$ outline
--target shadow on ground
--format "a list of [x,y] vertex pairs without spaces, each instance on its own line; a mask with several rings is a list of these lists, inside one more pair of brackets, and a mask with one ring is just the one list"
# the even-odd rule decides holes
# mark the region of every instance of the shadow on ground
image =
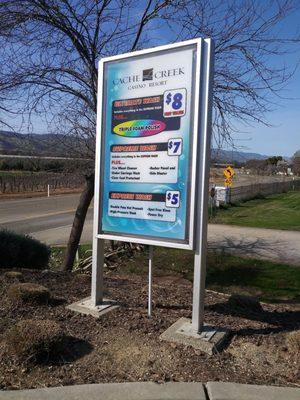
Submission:
[[37,364],[42,365],[62,365],[71,363],[83,357],[88,354],[93,350],[93,346],[87,341],[70,336],[66,336],[63,341],[62,348],[60,349],[55,349],[52,353],[48,354],[44,354],[37,360]]
[[269,311],[265,310],[258,312],[253,311],[249,309],[237,307],[235,308],[231,307],[228,302],[223,302],[207,306],[206,310],[213,311],[225,316],[231,316],[243,318],[250,320],[266,323],[271,326],[260,328],[248,328],[248,327],[232,330],[231,333],[241,336],[249,336],[255,334],[262,334],[264,335],[282,332],[288,332],[300,329],[300,311],[297,310],[293,311],[285,311],[281,312],[275,311]]
[[224,237],[221,239],[211,240],[208,245],[209,250],[214,250],[220,252],[228,252],[237,255],[249,257],[254,258],[264,258],[280,262],[286,263],[290,262],[287,260],[286,253],[285,244],[279,240],[275,240],[271,241],[260,238],[230,237]]

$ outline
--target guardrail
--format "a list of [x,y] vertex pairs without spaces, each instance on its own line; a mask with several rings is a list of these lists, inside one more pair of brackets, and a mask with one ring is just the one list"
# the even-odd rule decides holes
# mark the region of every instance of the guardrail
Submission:
[[252,184],[244,186],[239,186],[230,188],[229,193],[229,202],[233,204],[242,201],[249,200],[255,198],[259,196],[265,196],[274,194],[278,194],[290,191],[296,190],[300,190],[300,179],[293,180],[285,181],[276,182],[276,181],[268,183],[260,183]]

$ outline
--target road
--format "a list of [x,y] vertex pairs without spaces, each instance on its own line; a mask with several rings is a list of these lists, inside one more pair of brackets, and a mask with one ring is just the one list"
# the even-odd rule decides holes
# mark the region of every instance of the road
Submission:
[[[6,228],[21,233],[29,234],[38,239],[49,244],[65,244],[69,235],[73,219],[74,213],[78,200],[78,194],[56,196],[26,199],[10,200],[0,200],[0,228]],[[298,265],[300,266],[300,232],[240,227],[236,226],[210,224],[208,230],[208,240],[209,248],[228,251],[234,254],[265,259]],[[92,238],[92,207],[90,207],[84,229],[81,242],[84,243],[91,242]]]
[[[10,200],[0,200],[0,228],[6,228],[16,232],[29,234],[49,244],[65,244],[68,238],[79,196],[78,194],[72,194],[68,195],[60,195],[56,196]],[[82,243],[90,242],[92,238],[92,210],[90,206],[82,238]]]

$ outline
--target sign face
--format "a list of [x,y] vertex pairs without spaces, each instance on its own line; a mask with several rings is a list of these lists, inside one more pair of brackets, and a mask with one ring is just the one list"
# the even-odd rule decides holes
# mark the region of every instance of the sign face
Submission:
[[227,203],[227,197],[228,197],[226,187],[216,186],[216,199],[217,201]]
[[102,150],[96,149],[101,159],[95,169],[100,168],[99,178],[100,182],[99,193],[98,238],[133,241],[149,244],[159,244],[172,247],[192,248],[194,232],[194,208],[198,121],[195,99],[198,84],[199,89],[199,69],[200,39],[183,44],[167,46],[161,48],[108,58],[101,61],[99,65],[102,94],[97,126],[101,131],[101,139],[96,143]]
[[227,187],[231,187],[232,185],[232,178],[226,178],[225,181],[225,186]]
[[235,173],[233,168],[231,166],[227,166],[229,167],[225,167],[227,168],[223,171],[225,178],[229,179],[233,177]]

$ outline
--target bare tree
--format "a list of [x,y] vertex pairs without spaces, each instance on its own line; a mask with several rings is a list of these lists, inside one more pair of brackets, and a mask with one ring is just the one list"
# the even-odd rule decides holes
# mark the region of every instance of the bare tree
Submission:
[[[0,8],[0,22],[5,21],[7,27],[4,34],[0,35],[0,94],[3,107],[25,115],[40,114],[47,118],[49,128],[73,138],[70,151],[75,155],[87,158],[94,158],[94,146],[97,94],[97,61],[101,57],[135,50],[163,42],[210,36],[216,41],[216,51],[214,93],[214,132],[216,140],[230,140],[234,128],[234,121],[249,123],[256,121],[266,123],[264,117],[282,86],[293,73],[275,60],[290,51],[299,38],[295,36],[283,37],[280,33],[280,23],[291,13],[297,10],[297,0],[272,0],[268,1],[252,0],[232,0],[225,2],[221,0],[146,0],[139,2],[126,0],[2,0]],[[71,270],[88,207],[93,196],[93,170],[86,174],[86,185],[76,212],[68,246],[65,268]]]
[[[137,49],[142,38],[144,43],[148,40],[143,33],[145,29],[160,13],[168,5],[169,1],[149,0],[138,8],[133,0],[78,0],[25,0],[21,2],[17,0],[3,0],[0,11],[0,21],[7,19],[15,22],[8,35],[2,37],[2,59],[4,68],[1,73],[2,91],[7,103],[18,105],[17,99],[22,93],[23,99],[23,109],[17,112],[27,113],[44,114],[49,118],[50,125],[58,132],[74,138],[71,150],[73,155],[94,158],[94,146],[97,94],[97,61],[100,57]],[[64,269],[72,269],[87,211],[94,193],[93,170],[86,173],[86,184],[79,201],[70,235]]]
[[209,0],[205,1],[181,2],[180,19],[177,13],[170,13],[164,16],[167,23],[174,32],[176,40],[197,37],[212,37],[215,42],[215,68],[213,105],[214,109],[213,131],[216,142],[226,141],[232,143],[232,133],[236,131],[236,123],[248,125],[256,122],[268,125],[266,114],[276,107],[276,100],[280,97],[286,82],[290,79],[299,64],[287,68],[284,62],[284,55],[298,51],[298,61],[300,53],[297,48],[300,39],[299,26],[291,27],[290,36],[281,33],[283,22],[289,15],[295,12],[299,12],[299,2],[292,0],[250,0],[238,1]]

